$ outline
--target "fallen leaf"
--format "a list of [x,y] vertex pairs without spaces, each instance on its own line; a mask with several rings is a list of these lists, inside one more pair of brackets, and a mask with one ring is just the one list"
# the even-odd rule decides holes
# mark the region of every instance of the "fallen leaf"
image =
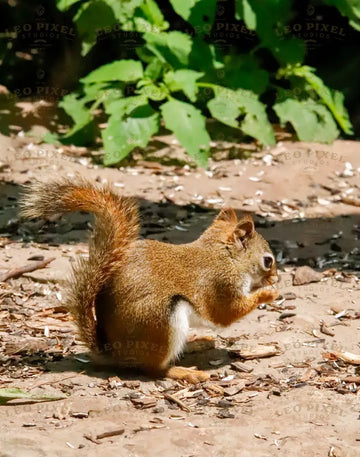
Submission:
[[53,401],[61,400],[67,397],[63,396],[56,396],[48,395],[37,396],[24,391],[18,388],[2,388],[0,391],[0,405],[6,404],[12,400],[26,400],[27,403],[31,402],[32,403],[40,402]]

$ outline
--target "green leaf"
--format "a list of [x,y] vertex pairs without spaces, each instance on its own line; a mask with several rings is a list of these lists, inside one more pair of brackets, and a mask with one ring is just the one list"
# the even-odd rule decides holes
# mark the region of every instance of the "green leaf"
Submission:
[[[144,46],[145,47],[136,47],[135,51],[140,60],[148,64],[150,64],[154,59],[154,53],[148,49]],[[159,58],[159,59],[163,65],[165,62],[165,60],[163,58]]]
[[149,84],[143,85],[143,86],[138,92],[148,98],[155,101],[160,101],[168,97],[169,93],[169,91],[167,87],[162,83],[158,84]]
[[360,2],[357,0],[323,0],[329,5],[334,6],[340,11],[342,15],[348,17],[350,25],[358,31],[360,31]]
[[235,0],[236,6],[236,10],[235,15],[237,20],[243,19],[247,26],[250,30],[255,30],[257,25],[257,19],[256,14],[252,8],[251,3],[247,0]]
[[122,160],[136,147],[146,147],[150,139],[159,129],[159,114],[152,109],[149,105],[139,107],[132,112],[132,116],[123,121],[116,115],[112,115],[109,119],[107,128],[101,132],[105,150],[104,161],[105,166],[118,163]]
[[144,72],[145,77],[146,77],[153,81],[154,82],[159,78],[163,69],[163,64],[161,60],[155,57],[154,57],[150,63],[147,66]]
[[302,141],[316,141],[329,143],[335,140],[339,133],[333,118],[327,108],[323,104],[318,104],[311,100],[301,101],[294,99],[288,99],[283,102],[275,104],[273,107],[283,126],[288,122],[290,122],[296,131],[298,138]]
[[76,131],[80,130],[92,121],[92,116],[88,108],[84,104],[84,100],[77,98],[77,94],[73,93],[65,96],[59,104],[60,107],[64,109],[67,114],[73,118],[74,124],[73,128],[64,136],[67,137],[73,135]]
[[[127,20],[133,17],[135,11],[143,2],[143,0],[102,0],[111,7],[117,20],[123,25],[127,22]],[[106,25],[112,25],[112,23]]]
[[118,119],[131,115],[132,111],[133,111],[140,106],[146,105],[148,104],[147,99],[144,95],[139,95],[135,96],[127,97],[109,101],[111,102],[106,102],[105,106],[105,110],[106,114],[116,116]]
[[232,89],[237,89],[241,88],[246,90],[250,90],[258,94],[265,92],[269,82],[269,73],[259,67],[259,63],[255,56],[247,54],[239,54],[231,56],[225,56],[224,60],[225,80],[226,86]]
[[157,56],[163,63],[167,62],[175,69],[181,68],[188,65],[189,55],[191,51],[192,41],[190,36],[181,32],[176,31],[157,33],[149,32],[145,33],[143,37],[145,40],[147,49]]
[[34,403],[38,402],[53,401],[61,400],[67,397],[65,396],[59,396],[45,395],[37,396],[28,392],[22,390],[18,388],[0,388],[0,405],[3,405],[12,400],[17,399],[24,399]]
[[282,31],[291,17],[292,0],[236,0],[236,15],[237,19],[243,19],[250,30],[256,30],[261,42],[261,46],[269,48],[274,55],[281,64],[302,62],[305,56],[305,46],[302,40],[285,37],[278,31]]
[[160,106],[166,128],[174,132],[180,143],[199,166],[205,167],[207,165],[209,146],[210,148],[210,138],[205,125],[205,118],[200,111],[190,104],[173,99]]
[[347,111],[344,105],[344,96],[341,92],[329,89],[324,83],[321,78],[314,74],[315,69],[309,66],[289,65],[287,67],[279,70],[277,77],[284,77],[288,78],[294,76],[305,79],[310,86],[317,94],[324,104],[327,106],[342,129],[347,134],[353,134],[352,125]]
[[81,0],[57,0],[56,3],[57,8],[61,11],[65,11],[69,9],[73,4],[80,3]]
[[75,144],[82,145],[89,144],[93,141],[95,133],[95,127],[91,112],[85,105],[83,99],[79,99],[75,93],[71,93],[63,98],[63,99],[58,105],[65,110],[68,115],[72,117],[74,124],[72,128],[67,133],[61,137],[61,141],[65,144]]
[[208,80],[217,79],[216,70],[223,69],[224,65],[222,56],[219,58],[216,51],[215,46],[209,44],[199,37],[195,37],[192,44],[191,52],[189,58],[189,66],[194,70],[205,72]]
[[152,25],[156,27],[160,30],[165,30],[170,25],[164,19],[164,17],[160,9],[157,4],[154,0],[145,0],[140,7],[140,9],[144,15],[149,21]]
[[59,145],[59,136],[57,133],[48,131],[43,135],[42,140],[43,142],[56,145]]
[[196,84],[197,80],[204,76],[204,73],[197,72],[192,70],[183,69],[175,71],[171,71],[165,74],[164,81],[171,91],[175,92],[180,90],[184,92],[187,97],[193,102],[197,101],[196,100],[196,95],[198,91],[198,88]]
[[[266,114],[265,106],[258,99],[257,95],[250,91],[240,89],[235,91],[218,86],[215,86],[215,97],[208,102],[207,105],[213,117],[227,125],[240,129],[246,134],[258,139],[261,143],[269,145],[275,144],[274,132]],[[238,118],[243,117],[243,119]]]
[[83,89],[84,94],[81,100],[82,103],[84,104],[97,99],[101,93],[102,93],[104,88],[107,87],[107,82],[102,82],[100,83],[84,84]]
[[90,73],[85,77],[79,80],[83,83],[87,83],[107,81],[122,81],[129,82],[136,81],[143,77],[143,71],[141,62],[133,60],[119,60],[108,64],[103,65]]
[[178,15],[195,27],[199,27],[199,31],[204,33],[210,29],[204,29],[204,26],[211,24],[214,22],[217,0],[170,0],[171,4]]
[[113,11],[104,1],[98,0],[88,2],[81,5],[73,19],[76,24],[78,32],[82,41],[82,49],[81,53],[83,56],[88,53],[97,41],[97,30],[109,25],[114,24],[116,21]]

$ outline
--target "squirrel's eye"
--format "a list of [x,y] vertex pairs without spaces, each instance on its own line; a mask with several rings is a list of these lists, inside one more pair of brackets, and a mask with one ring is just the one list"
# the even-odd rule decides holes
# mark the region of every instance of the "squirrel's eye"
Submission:
[[274,261],[273,257],[269,255],[265,255],[263,258],[263,263],[264,267],[266,270],[270,270],[273,265]]

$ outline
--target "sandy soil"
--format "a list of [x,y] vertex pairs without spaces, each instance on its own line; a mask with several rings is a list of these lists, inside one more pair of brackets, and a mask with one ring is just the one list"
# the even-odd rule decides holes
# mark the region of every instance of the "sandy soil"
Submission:
[[[11,138],[0,136],[0,274],[42,258],[56,258],[46,268],[0,283],[0,388],[16,387],[35,395],[64,396],[59,400],[40,403],[22,402],[0,406],[0,457],[78,456],[162,456],[321,457],[360,457],[359,415],[360,411],[360,245],[360,143],[340,140],[331,145],[282,142],[272,149],[256,153],[249,159],[212,161],[207,171],[179,165],[165,166],[155,162],[156,157],[122,169],[104,169],[93,161],[97,153],[80,149],[38,145],[34,139],[23,137]],[[224,204],[255,213],[257,227],[271,243],[279,264],[281,280],[278,286],[282,298],[273,304],[262,307],[227,329],[194,329],[194,334],[214,336],[215,346],[184,354],[180,364],[208,370],[213,376],[207,383],[191,386],[168,380],[152,380],[132,372],[117,372],[94,366],[79,339],[73,321],[64,308],[63,281],[75,256],[86,254],[88,231],[92,218],[86,214],[75,214],[52,221],[18,221],[17,199],[27,181],[77,173],[104,183],[109,180],[120,193],[138,196],[143,218],[142,236],[177,243],[192,241],[210,223],[217,209]],[[317,282],[293,286],[293,275],[303,264],[323,273]],[[266,345],[275,346],[276,355],[244,360],[244,351],[266,349]],[[170,137],[158,139],[165,149],[177,148]],[[359,356],[351,362],[343,360],[345,351]],[[103,433],[116,431],[118,435],[98,438]]]

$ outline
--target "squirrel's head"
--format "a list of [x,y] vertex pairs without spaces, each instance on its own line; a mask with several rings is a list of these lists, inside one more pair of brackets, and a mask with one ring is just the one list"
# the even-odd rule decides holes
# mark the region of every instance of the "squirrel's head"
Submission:
[[210,227],[206,230],[202,236],[204,241],[208,240],[214,249],[220,249],[223,254],[224,259],[228,259],[232,269],[241,278],[247,277],[250,281],[249,290],[254,290],[265,286],[274,284],[278,280],[276,263],[275,258],[267,242],[255,229],[253,220],[249,214],[245,214],[240,220],[232,208],[224,208],[220,212]]

